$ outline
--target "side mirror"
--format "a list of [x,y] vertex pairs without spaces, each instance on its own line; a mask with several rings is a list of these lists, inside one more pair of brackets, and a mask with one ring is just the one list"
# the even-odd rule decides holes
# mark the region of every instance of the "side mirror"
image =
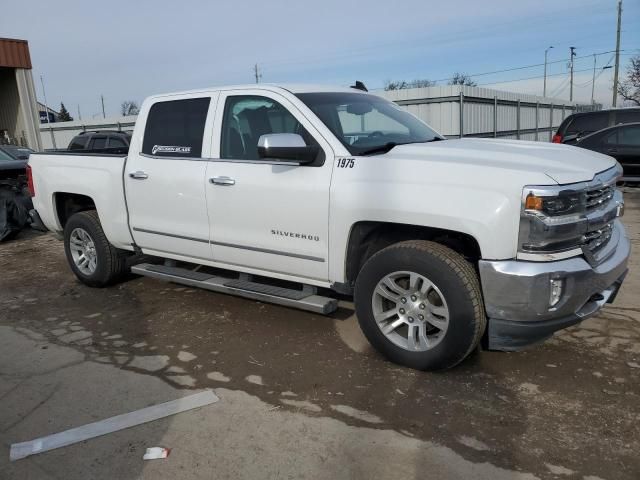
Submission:
[[267,134],[260,136],[258,143],[258,155],[262,158],[269,158],[286,162],[302,164],[307,164],[312,162],[316,159],[318,152],[318,147],[314,145],[308,146],[300,135],[288,133],[281,133],[277,134]]
[[577,133],[577,134],[568,135],[563,138],[562,143],[574,142],[578,142],[582,137],[581,138],[581,133]]

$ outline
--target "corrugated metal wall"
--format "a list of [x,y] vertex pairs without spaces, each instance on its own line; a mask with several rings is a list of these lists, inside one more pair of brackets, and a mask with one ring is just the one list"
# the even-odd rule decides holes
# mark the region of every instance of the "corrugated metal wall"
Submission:
[[21,132],[25,130],[22,118],[20,114],[20,101],[14,68],[0,68],[0,132],[6,130],[12,142],[20,143]]
[[466,136],[512,138],[528,140],[550,141],[552,134],[564,119],[576,109],[575,104],[561,99],[540,97],[532,95],[500,91],[478,87],[456,86],[439,86],[424,88],[372,92],[395,102],[430,125],[446,137],[459,137]]

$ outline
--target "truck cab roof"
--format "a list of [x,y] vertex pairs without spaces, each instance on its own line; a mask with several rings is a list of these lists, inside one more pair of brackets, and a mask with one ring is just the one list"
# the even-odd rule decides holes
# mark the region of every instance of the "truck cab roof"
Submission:
[[351,87],[316,84],[289,84],[262,83],[258,84],[243,84],[223,86],[165,93],[148,97],[147,100],[154,100],[177,95],[204,94],[230,90],[253,90],[258,89],[276,92],[286,92],[294,94],[308,93],[335,92],[365,93],[367,92]]

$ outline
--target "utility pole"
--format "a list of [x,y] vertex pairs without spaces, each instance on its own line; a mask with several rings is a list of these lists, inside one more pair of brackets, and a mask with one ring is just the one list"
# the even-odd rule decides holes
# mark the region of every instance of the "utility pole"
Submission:
[[78,120],[82,120],[81,115],[81,113],[79,103],[77,106]]
[[549,46],[545,51],[544,56],[544,74],[543,93],[543,97],[546,97],[547,77],[547,55],[549,50],[554,48],[553,46]]
[[622,11],[622,0],[618,0],[617,30],[616,45],[614,76],[612,105],[615,109],[617,103],[619,68],[620,44],[621,23]]
[[591,101],[592,107],[594,104],[594,92],[595,88],[596,72],[596,54],[593,54],[594,63],[593,66],[593,75],[592,84]]
[[46,92],[42,74],[40,77],[43,93],[45,110],[47,122],[47,123],[50,128],[49,111],[46,95]]
[[263,75],[259,73],[259,67],[257,63],[254,65],[254,69],[255,79],[256,84],[259,83],[260,80],[262,76]]
[[56,149],[57,147],[54,134],[50,124],[49,112],[48,101],[47,103],[46,92],[42,74],[40,77],[43,93],[46,117],[52,141],[53,148]]
[[106,117],[105,112],[104,101],[104,97],[101,93],[101,99],[102,109],[103,119],[107,118]]
[[575,47],[570,47],[570,99],[571,103],[573,100],[573,96],[574,64],[574,58],[576,55],[575,51]]

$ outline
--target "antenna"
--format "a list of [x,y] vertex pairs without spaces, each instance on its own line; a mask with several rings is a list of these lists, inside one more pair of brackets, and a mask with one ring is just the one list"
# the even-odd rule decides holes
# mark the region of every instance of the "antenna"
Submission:
[[262,78],[262,74],[259,71],[259,67],[257,63],[254,66],[254,70],[255,80],[256,84],[259,83],[261,78]]
[[363,82],[361,81],[356,80],[355,84],[349,87],[351,88],[363,91],[368,92],[368,90]]

